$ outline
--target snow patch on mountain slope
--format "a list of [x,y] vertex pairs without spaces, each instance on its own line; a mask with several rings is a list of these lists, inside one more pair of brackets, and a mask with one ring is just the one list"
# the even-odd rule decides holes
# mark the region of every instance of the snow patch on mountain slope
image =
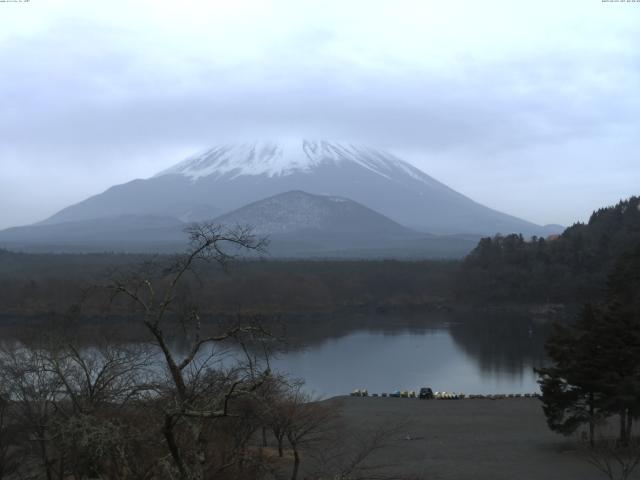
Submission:
[[254,233],[261,235],[283,234],[302,231],[343,232],[358,232],[364,236],[376,231],[376,235],[391,234],[403,236],[411,235],[415,233],[384,216],[362,205],[347,198],[336,196],[313,195],[303,191],[289,191],[250,204],[215,219],[216,223],[227,225],[252,225]]
[[321,165],[338,165],[344,163],[354,163],[376,174],[391,180],[399,173],[406,174],[422,182],[429,184],[439,184],[430,177],[410,164],[386,152],[366,147],[327,141],[317,141],[301,140],[290,142],[257,142],[218,146],[197,155],[192,156],[170,168],[158,173],[156,177],[165,175],[176,174],[186,176],[193,181],[213,175],[219,177],[226,176],[230,179],[245,175],[265,175],[269,177],[290,175],[296,173],[309,173]]

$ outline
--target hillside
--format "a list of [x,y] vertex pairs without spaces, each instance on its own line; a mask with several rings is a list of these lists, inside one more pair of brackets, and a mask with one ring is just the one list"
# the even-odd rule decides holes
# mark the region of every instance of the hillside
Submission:
[[265,235],[283,235],[310,232],[314,234],[321,232],[328,234],[355,233],[364,236],[368,235],[403,238],[421,235],[360,204],[344,197],[314,195],[301,191],[291,191],[263,199],[216,218],[213,222],[225,225],[252,225],[256,234]]
[[214,219],[214,223],[222,224],[231,227],[235,225],[252,225],[256,234],[269,236],[269,255],[277,257],[334,257],[371,258],[376,257],[413,258],[460,258],[468,253],[479,239],[472,236],[448,236],[442,237],[418,232],[407,228],[357,202],[342,197],[315,195],[300,191],[292,191],[266,198]]
[[[267,236],[270,242],[266,255],[273,258],[461,258],[473,248],[480,236],[469,235],[447,236],[430,235],[412,230],[358,203],[343,197],[315,195],[300,191],[284,192],[255,202],[209,221],[232,228],[239,225],[252,227],[256,235]],[[189,224],[175,218],[138,214],[39,224],[0,231],[0,248],[31,252],[83,252],[176,253],[187,247],[187,236],[184,230]]]
[[457,285],[458,296],[468,299],[510,302],[533,301],[561,302],[602,297],[607,276],[617,259],[640,245],[640,197],[634,196],[615,205],[595,211],[586,224],[578,223],[568,228],[559,236],[548,239],[538,238],[528,241],[518,235],[500,236],[483,238],[463,262]]

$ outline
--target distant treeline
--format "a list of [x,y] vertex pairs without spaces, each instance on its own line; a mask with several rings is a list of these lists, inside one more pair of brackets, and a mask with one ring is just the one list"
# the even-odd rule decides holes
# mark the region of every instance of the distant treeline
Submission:
[[587,224],[578,223],[566,229],[560,236],[547,239],[534,237],[527,242],[521,235],[498,236],[491,238],[483,238],[478,245],[461,263],[456,282],[456,297],[460,299],[493,303],[549,302],[570,303],[602,298],[608,274],[619,257],[640,245],[640,197],[632,197],[611,207],[599,209],[592,214]]
[[[603,295],[607,276],[617,258],[640,244],[640,198],[633,197],[614,206],[595,211],[587,224],[575,224],[558,237],[525,239],[519,234],[482,239],[474,250],[462,261],[340,260],[279,261],[269,260],[239,260],[226,272],[214,266],[200,265],[197,276],[185,288],[196,289],[207,312],[228,313],[245,311],[264,313],[302,313],[329,312],[353,308],[396,308],[459,303],[481,304],[582,303],[587,299],[596,300]],[[159,267],[171,261],[170,256],[130,254],[26,254],[0,250],[0,315],[61,313],[79,300],[87,286],[102,283],[118,275],[130,274],[141,265]],[[102,306],[94,304],[88,307],[97,309]]]
[[[458,261],[266,261],[239,261],[231,265],[227,273],[212,265],[200,264],[197,277],[189,280],[188,288],[198,292],[203,306],[207,312],[228,312],[251,311],[266,313],[325,312],[348,308],[405,306],[439,303],[450,297]],[[81,299],[88,286],[103,283],[114,277],[133,274],[139,265],[160,267],[171,259],[166,256],[154,256],[111,254],[79,254],[35,255],[0,251],[0,312],[6,314],[35,314],[51,312],[62,312]],[[90,300],[88,307],[101,307]]]

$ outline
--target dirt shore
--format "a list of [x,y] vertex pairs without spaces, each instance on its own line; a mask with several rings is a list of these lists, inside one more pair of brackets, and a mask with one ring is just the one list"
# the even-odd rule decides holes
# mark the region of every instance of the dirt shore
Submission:
[[327,401],[335,403],[348,427],[364,433],[381,425],[402,424],[402,429],[390,439],[390,447],[376,455],[376,462],[395,465],[391,470],[420,479],[458,479],[581,480],[602,479],[607,478],[587,462],[576,441],[553,433],[548,429],[539,399],[467,400],[439,400],[423,401],[418,399],[337,397]]

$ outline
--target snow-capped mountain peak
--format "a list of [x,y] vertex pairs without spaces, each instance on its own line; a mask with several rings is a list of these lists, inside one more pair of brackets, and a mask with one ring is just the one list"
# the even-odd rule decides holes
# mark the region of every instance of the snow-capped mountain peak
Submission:
[[[69,206],[43,222],[49,224],[133,214],[140,215],[170,216],[185,221],[209,220],[247,205],[285,192],[298,191],[324,196],[323,205],[350,199],[406,227],[425,232],[451,234],[488,234],[517,232],[540,235],[545,231],[539,226],[488,208],[455,191],[417,168],[391,154],[374,148],[347,143],[298,139],[275,142],[258,142],[219,146],[193,156],[148,179],[138,179],[113,187],[78,204]],[[298,197],[286,196],[292,202],[302,201]]]
[[386,152],[366,147],[323,140],[321,141],[301,140],[275,142],[265,141],[218,146],[207,150],[158,173],[156,177],[173,174],[185,176],[193,180],[211,176],[227,176],[231,179],[244,175],[264,175],[269,177],[290,175],[294,173],[309,173],[320,165],[331,164],[354,163],[388,179],[399,170],[421,181],[428,181],[432,179],[416,168]]

